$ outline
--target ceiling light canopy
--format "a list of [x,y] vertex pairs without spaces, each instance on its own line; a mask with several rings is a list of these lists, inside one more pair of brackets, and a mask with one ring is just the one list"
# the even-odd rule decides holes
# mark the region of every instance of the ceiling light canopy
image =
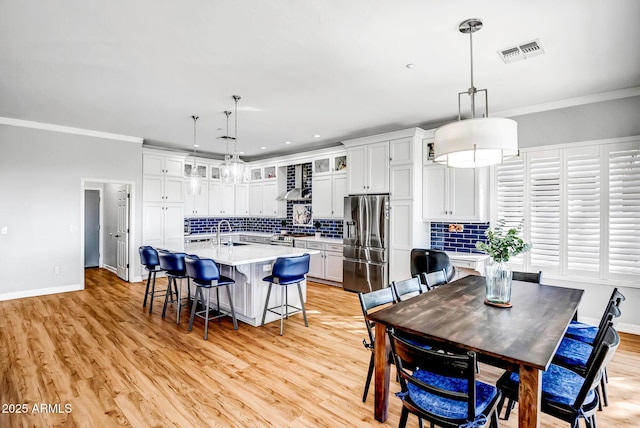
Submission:
[[[458,93],[458,121],[442,126],[435,131],[434,138],[434,158],[435,162],[447,164],[448,166],[460,168],[472,168],[493,165],[502,162],[505,157],[518,155],[517,136],[517,124],[514,120],[503,118],[488,118],[488,96],[487,89],[475,89],[473,78],[473,49],[472,34],[482,28],[482,21],[478,19],[469,19],[462,22],[459,26],[459,31],[464,34],[469,34],[470,40],[471,76],[471,86],[467,91]],[[485,113],[483,118],[475,118],[475,96],[477,92],[485,92]],[[471,119],[461,120],[461,103],[460,96],[467,93],[471,98]]]

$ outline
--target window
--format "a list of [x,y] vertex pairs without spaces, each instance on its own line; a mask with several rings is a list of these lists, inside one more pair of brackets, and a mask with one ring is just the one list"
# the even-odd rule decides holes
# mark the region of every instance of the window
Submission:
[[588,144],[549,150],[548,148],[523,150],[520,156],[495,167],[495,208],[492,219],[504,218],[509,226],[515,226],[524,218],[524,239],[532,244],[532,251],[509,261],[513,268],[534,271],[540,270],[552,275],[598,279],[636,280],[640,272],[640,141],[628,140],[623,143]]

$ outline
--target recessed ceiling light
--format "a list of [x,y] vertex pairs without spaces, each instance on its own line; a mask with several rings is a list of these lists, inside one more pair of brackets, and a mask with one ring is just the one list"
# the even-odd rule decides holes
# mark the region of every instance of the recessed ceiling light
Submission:
[[284,144],[289,145],[291,144],[291,141],[285,141]]
[[314,138],[320,138],[320,135],[316,134],[315,133]]
[[415,67],[415,64],[413,63],[409,63],[404,66],[408,69],[411,69]]
[[237,152],[241,155],[244,155],[246,153],[243,151]]
[[262,145],[261,150],[265,150],[268,148],[264,146],[263,147]]
[[199,146],[199,144],[194,144],[193,147],[198,148]]

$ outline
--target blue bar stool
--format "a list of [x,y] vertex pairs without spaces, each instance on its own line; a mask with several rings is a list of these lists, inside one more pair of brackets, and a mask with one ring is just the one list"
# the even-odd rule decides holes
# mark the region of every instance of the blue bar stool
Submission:
[[[289,316],[302,310],[303,316],[306,328],[308,324],[300,282],[305,280],[305,276],[309,270],[310,254],[304,254],[300,256],[290,257],[281,257],[276,259],[272,268],[272,274],[264,278],[263,281],[269,282],[269,286],[266,299],[261,325],[264,326],[267,310],[280,316],[280,335],[283,335],[283,320],[286,316],[287,320]],[[288,298],[287,287],[292,284],[297,284],[301,307],[300,308],[288,304]],[[273,284],[282,286],[281,291],[281,299],[280,306],[268,307],[271,290]],[[290,307],[294,311],[289,311]]]
[[158,291],[156,294],[155,287],[156,274],[163,271],[159,266],[159,259],[157,250],[150,246],[139,246],[139,252],[141,264],[145,266],[145,270],[149,272],[145,291],[145,295],[143,303],[143,307],[146,307],[148,297],[151,296],[149,303],[150,304],[149,313],[152,313],[153,303],[153,299],[156,297],[160,297],[165,295],[163,291]]
[[[205,321],[204,339],[208,340],[208,326],[210,320],[222,317],[227,315],[220,312],[219,288],[224,286],[226,288],[234,329],[238,331],[238,327],[230,286],[236,283],[233,279],[221,275],[218,267],[214,260],[203,258],[193,255],[187,255],[185,259],[187,275],[193,280],[196,286],[196,293],[192,307],[191,312],[188,330],[191,331],[193,326],[194,320],[196,315]],[[213,316],[209,316],[210,304],[210,295],[212,287],[216,289],[217,309],[217,315]],[[205,308],[199,311],[197,309],[198,302],[202,302]],[[201,289],[206,287],[207,291],[206,300]]]
[[[188,305],[188,301],[190,296],[190,281],[186,274],[185,263],[185,253],[160,250],[159,255],[160,267],[165,271],[168,278],[168,285],[161,318],[165,317],[168,304],[176,304],[176,324],[180,323],[181,306]],[[187,278],[188,294],[186,303],[182,303],[182,279]],[[174,299],[173,295],[174,291],[176,295]],[[180,279],[179,286],[177,279]],[[173,293],[172,291],[173,284]]]

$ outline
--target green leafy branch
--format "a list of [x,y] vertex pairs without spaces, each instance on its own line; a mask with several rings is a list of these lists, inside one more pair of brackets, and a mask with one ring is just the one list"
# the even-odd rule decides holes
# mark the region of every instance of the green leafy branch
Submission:
[[488,242],[477,241],[475,245],[477,249],[489,255],[495,262],[506,262],[512,257],[528,251],[532,248],[531,244],[525,242],[520,236],[524,221],[523,219],[518,226],[505,231],[505,226],[506,220],[500,219],[495,223],[497,224],[493,229],[489,227],[485,233]]

